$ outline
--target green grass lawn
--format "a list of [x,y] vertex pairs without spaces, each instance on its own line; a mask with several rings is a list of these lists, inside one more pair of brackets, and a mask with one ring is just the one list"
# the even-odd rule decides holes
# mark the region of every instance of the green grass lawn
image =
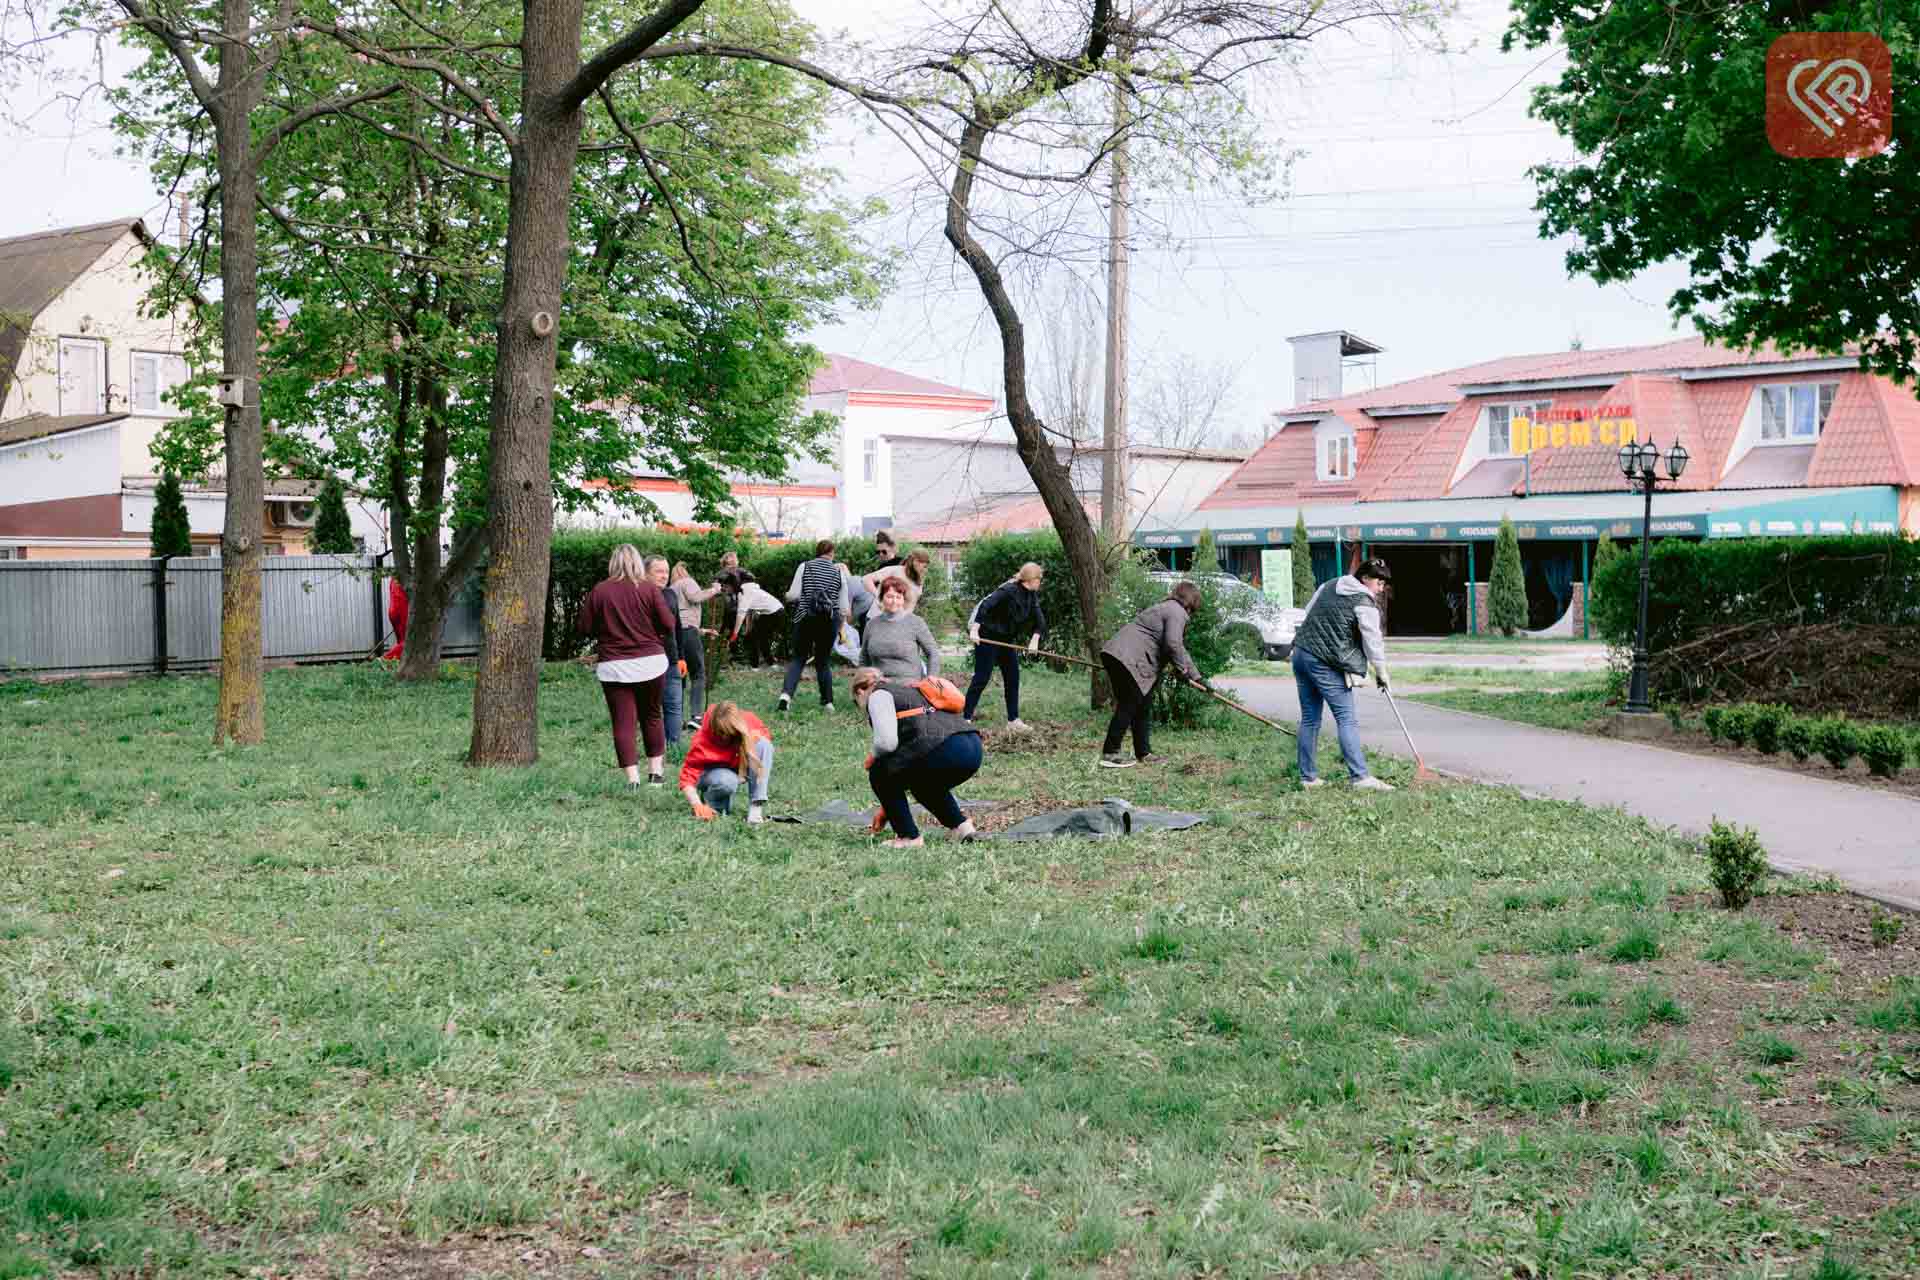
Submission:
[[1395,671],[1396,680],[1406,683],[1445,683],[1454,687],[1443,690],[1410,694],[1411,699],[1438,706],[1558,729],[1584,731],[1617,707],[1609,706],[1608,678],[1605,673],[1579,673],[1488,671],[1470,671],[1454,668]]
[[[0,689],[0,1275],[805,1275],[1906,1276],[1920,1266],[1920,987],[1695,898],[1703,868],[1676,840],[1625,816],[1464,785],[1369,796],[1289,786],[1291,740],[1232,719],[1157,740],[1164,766],[1098,773],[1080,678],[1029,676],[1026,739],[991,738],[987,768],[962,796],[1004,802],[1001,817],[1113,795],[1208,813],[1206,826],[1145,838],[885,850],[853,830],[692,822],[678,797],[617,786],[598,689],[579,669],[553,667],[542,684],[542,761],[518,772],[464,768],[470,680],[401,688],[375,667],[270,674],[268,747],[213,751],[210,680]],[[776,722],[775,813],[865,798],[863,731],[844,706]],[[725,692],[765,709],[773,689],[739,676]]]

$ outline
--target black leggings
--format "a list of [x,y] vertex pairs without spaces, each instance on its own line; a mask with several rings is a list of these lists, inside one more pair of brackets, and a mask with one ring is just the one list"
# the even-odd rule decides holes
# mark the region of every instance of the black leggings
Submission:
[[783,694],[790,697],[797,689],[807,662],[811,659],[815,664],[820,701],[823,707],[833,702],[833,686],[831,668],[833,643],[838,634],[839,615],[835,613],[825,612],[803,615],[795,620],[791,642],[791,652],[783,685]]
[[963,716],[971,721],[996,666],[1002,674],[1008,721],[1019,719],[1020,676],[1019,651],[980,643],[974,649],[974,673],[965,697]]
[[1117,754],[1127,731],[1131,730],[1136,758],[1145,758],[1150,752],[1149,710],[1151,703],[1151,689],[1143,694],[1126,666],[1110,654],[1101,654],[1114,700],[1114,710],[1105,737],[1102,754]]

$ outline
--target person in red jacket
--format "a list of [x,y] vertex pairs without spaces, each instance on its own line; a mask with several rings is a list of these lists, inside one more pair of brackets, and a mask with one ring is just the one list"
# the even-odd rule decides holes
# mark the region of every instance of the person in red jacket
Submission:
[[629,543],[616,547],[609,561],[608,578],[591,590],[579,614],[578,630],[595,637],[597,673],[609,709],[617,764],[625,772],[629,787],[639,787],[636,723],[644,740],[651,786],[664,786],[663,762],[665,742],[662,702],[663,679],[668,669],[667,645],[678,623],[663,591],[648,579],[640,552]]
[[757,824],[765,821],[764,809],[768,796],[774,748],[764,722],[729,700],[712,704],[692,740],[679,776],[679,785],[695,816],[706,822],[731,811],[731,805],[745,775],[750,784],[747,822]]

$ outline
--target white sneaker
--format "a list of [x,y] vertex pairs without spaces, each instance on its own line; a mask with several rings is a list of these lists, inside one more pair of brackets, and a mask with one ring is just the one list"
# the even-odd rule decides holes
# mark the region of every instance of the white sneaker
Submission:
[[1007,730],[1017,732],[1025,732],[1030,730],[1031,726],[1021,719],[1015,719],[1007,722],[1006,727]]
[[1326,785],[1325,780],[1320,778],[1303,779],[1300,784],[1302,789],[1309,789],[1321,787]]
[[1370,776],[1351,782],[1352,789],[1371,791],[1392,791],[1396,788],[1377,777]]
[[750,803],[746,818],[747,824],[764,824],[767,820],[761,805]]

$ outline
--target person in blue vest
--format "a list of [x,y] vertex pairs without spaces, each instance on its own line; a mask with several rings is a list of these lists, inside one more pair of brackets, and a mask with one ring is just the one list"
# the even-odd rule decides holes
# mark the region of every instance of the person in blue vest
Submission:
[[1352,690],[1365,680],[1370,663],[1379,689],[1389,688],[1379,597],[1392,578],[1388,566],[1380,559],[1367,559],[1353,573],[1321,585],[1308,602],[1305,617],[1296,630],[1292,659],[1299,700],[1298,768],[1303,788],[1323,786],[1316,764],[1317,741],[1325,707],[1332,708],[1342,756],[1355,789],[1390,791],[1392,786],[1370,774],[1361,743]]

